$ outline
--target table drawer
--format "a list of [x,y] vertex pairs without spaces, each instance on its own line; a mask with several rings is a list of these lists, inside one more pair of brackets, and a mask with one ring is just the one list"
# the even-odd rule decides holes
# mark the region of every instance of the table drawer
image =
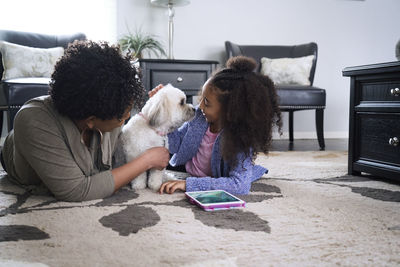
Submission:
[[156,70],[151,70],[151,81],[152,87],[154,87],[161,83],[162,84],[171,83],[172,85],[181,89],[192,90],[200,90],[207,79],[208,75],[207,76],[207,71],[178,71]]
[[367,82],[362,82],[360,85],[360,101],[361,103],[365,101],[368,102],[372,101],[375,102],[400,102],[400,79],[393,81]]
[[358,159],[370,160],[386,164],[400,166],[400,143],[395,145],[395,137],[400,142],[400,113],[370,113],[366,112],[356,114],[359,125],[356,134],[356,141],[359,153],[358,154]]

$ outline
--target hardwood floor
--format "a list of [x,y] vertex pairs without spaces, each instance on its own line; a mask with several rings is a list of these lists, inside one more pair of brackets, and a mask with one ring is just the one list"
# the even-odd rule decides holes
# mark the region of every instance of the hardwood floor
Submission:
[[[317,139],[295,139],[293,143],[294,144],[290,144],[288,139],[284,140],[273,140],[272,142],[270,151],[318,151],[320,150]],[[348,151],[348,138],[344,139],[325,139],[325,150],[344,151]]]

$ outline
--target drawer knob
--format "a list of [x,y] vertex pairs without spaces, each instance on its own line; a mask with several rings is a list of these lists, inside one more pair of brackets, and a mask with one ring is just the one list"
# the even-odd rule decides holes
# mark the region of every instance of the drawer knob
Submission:
[[399,139],[397,137],[393,137],[389,139],[389,144],[396,147],[396,145],[397,147],[399,143]]
[[[182,82],[183,80],[183,78],[182,77],[178,77],[177,80],[177,82]],[[392,90],[393,90],[393,89],[392,88]]]
[[395,96],[399,96],[400,94],[400,89],[399,88],[395,88],[390,90],[391,95]]

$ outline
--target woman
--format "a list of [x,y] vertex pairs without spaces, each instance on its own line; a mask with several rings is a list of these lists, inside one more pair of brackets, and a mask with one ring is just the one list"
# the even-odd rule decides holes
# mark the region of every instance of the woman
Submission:
[[168,150],[163,147],[150,148],[140,156],[120,167],[112,169],[112,157],[121,127],[129,117],[131,108],[139,108],[142,103],[144,91],[137,72],[130,64],[130,58],[121,55],[118,47],[110,46],[106,43],[97,43],[90,41],[77,41],[69,46],[55,68],[50,86],[50,95],[32,99],[24,105],[15,117],[14,129],[6,138],[1,156],[3,166],[11,180],[21,185],[39,185],[43,183],[57,199],[68,201],[81,201],[107,197],[129,182],[141,173],[151,168],[163,169],[167,166],[169,158]]

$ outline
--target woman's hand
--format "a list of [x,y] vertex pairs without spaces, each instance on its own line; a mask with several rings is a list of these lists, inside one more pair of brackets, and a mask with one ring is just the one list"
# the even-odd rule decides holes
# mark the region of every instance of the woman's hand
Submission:
[[149,165],[149,169],[154,168],[158,170],[163,170],[168,164],[170,157],[169,150],[164,147],[152,147],[144,152],[144,156],[145,156],[147,160]]
[[160,170],[164,169],[168,165],[169,159],[169,151],[164,147],[154,147],[147,150],[139,156],[135,158],[127,163],[121,166],[116,168],[111,171],[114,178],[114,190],[116,191],[123,186],[130,182],[133,178],[150,169],[153,168]]
[[159,191],[160,194],[163,194],[163,192],[170,194],[174,193],[177,190],[186,191],[186,181],[182,180],[171,180],[162,184]]
[[150,91],[148,93],[149,97],[151,97],[155,95],[160,89],[164,87],[164,85],[162,84],[160,84],[158,85]]

